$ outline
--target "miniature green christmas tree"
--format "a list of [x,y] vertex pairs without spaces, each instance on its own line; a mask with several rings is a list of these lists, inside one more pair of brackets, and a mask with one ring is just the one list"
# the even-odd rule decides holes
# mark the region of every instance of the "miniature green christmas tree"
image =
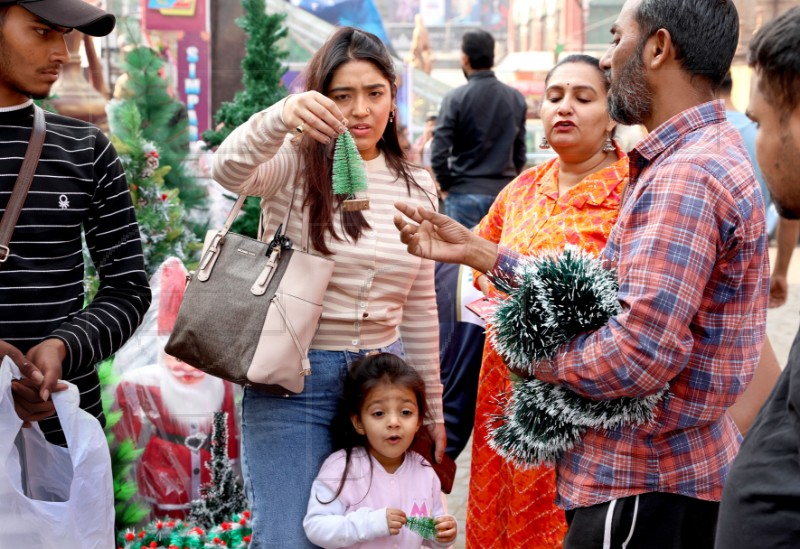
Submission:
[[419,535],[424,539],[429,540],[433,540],[436,536],[435,521],[433,517],[417,516],[407,517],[406,527],[413,532]]
[[351,133],[347,131],[337,138],[334,152],[332,172],[332,185],[334,194],[347,196],[342,205],[345,211],[352,211],[369,209],[369,199],[355,199],[355,192],[367,190],[367,178],[363,162]]
[[201,497],[191,502],[191,508],[189,520],[204,528],[208,529],[234,515],[243,512],[246,508],[246,500],[241,483],[234,473],[228,454],[228,441],[227,412],[214,412],[211,448],[211,458],[206,465],[211,474],[211,482],[201,488]]

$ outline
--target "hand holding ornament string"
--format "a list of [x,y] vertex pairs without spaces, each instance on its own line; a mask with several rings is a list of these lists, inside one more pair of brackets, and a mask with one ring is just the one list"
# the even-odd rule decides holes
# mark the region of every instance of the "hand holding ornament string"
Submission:
[[330,144],[339,135],[347,131],[348,121],[342,114],[340,110],[333,100],[315,91],[309,91],[299,94],[290,95],[284,104],[282,118],[287,127],[295,133],[312,138],[324,144]]

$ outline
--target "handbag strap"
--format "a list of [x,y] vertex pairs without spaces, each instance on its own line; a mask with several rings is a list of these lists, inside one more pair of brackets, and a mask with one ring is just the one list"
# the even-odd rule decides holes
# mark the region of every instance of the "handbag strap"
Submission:
[[[219,232],[219,239],[222,239],[229,231],[232,225],[242,208],[247,195],[239,194],[237,199],[227,217],[223,227]],[[309,208],[305,206],[302,209],[302,224],[301,241],[300,245],[303,252],[308,252],[310,240],[309,238],[310,222],[310,215]],[[297,192],[297,186],[293,190],[289,206],[282,222],[282,231],[285,233],[288,227],[293,205]]]
[[9,244],[21,211],[31,185],[42,150],[46,132],[44,114],[43,110],[34,103],[34,121],[31,136],[11,195],[0,224],[0,264],[6,261],[10,253]]

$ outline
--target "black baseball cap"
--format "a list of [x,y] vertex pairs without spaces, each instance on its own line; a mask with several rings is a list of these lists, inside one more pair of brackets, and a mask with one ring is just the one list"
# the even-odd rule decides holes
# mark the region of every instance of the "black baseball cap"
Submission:
[[114,29],[116,21],[115,16],[82,0],[0,0],[0,7],[16,4],[45,21],[51,24],[62,27],[75,29],[88,35],[98,37],[107,35]]

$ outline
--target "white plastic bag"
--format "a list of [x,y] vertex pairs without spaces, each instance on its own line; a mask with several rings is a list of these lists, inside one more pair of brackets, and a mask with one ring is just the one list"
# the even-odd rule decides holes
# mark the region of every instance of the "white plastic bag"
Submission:
[[[11,380],[21,377],[16,366],[7,356],[0,366],[0,507],[0,549],[24,548],[49,549],[77,548],[88,549],[110,549],[114,547],[114,500],[110,453],[102,427],[93,416],[79,408],[79,394],[76,386],[69,384],[69,390],[53,393],[52,397],[69,449],[47,443],[37,424],[25,430],[15,411],[11,390]],[[21,430],[24,443],[24,465],[28,496],[23,493],[19,450],[14,442]]]

